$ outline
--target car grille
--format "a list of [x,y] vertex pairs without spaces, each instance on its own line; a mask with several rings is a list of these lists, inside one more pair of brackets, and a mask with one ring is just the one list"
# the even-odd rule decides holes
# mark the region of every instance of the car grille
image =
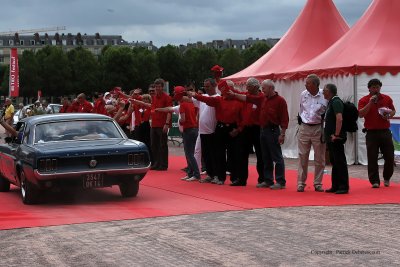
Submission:
[[137,168],[147,167],[150,163],[150,161],[147,153],[141,152],[143,153],[139,153],[120,155],[113,155],[91,156],[72,157],[58,158],[57,160],[53,160],[43,159],[39,160],[39,171],[43,172],[60,171],[80,171],[102,169],[120,169],[136,167]]

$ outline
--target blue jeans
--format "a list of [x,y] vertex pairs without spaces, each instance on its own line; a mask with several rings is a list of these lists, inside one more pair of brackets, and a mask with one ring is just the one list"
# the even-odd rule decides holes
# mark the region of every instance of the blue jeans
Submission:
[[183,130],[183,140],[185,156],[187,161],[188,170],[187,173],[188,177],[192,177],[193,176],[199,179],[200,179],[200,174],[198,166],[196,160],[194,156],[196,140],[198,135],[198,128],[188,128]]
[[273,175],[274,171],[274,162],[275,164],[275,178],[276,182],[282,185],[286,185],[285,174],[285,166],[281,148],[279,141],[280,130],[279,127],[266,127],[261,129],[260,134],[260,140],[262,155],[264,166],[264,174],[265,182],[269,185],[274,185],[274,179]]

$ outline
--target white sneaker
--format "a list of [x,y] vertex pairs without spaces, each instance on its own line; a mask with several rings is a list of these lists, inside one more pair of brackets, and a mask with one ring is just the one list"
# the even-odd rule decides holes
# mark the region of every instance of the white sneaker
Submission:
[[207,173],[207,171],[204,171],[199,174],[203,175],[206,175]]
[[186,177],[181,178],[181,180],[186,180],[190,178],[189,176],[184,176]]
[[185,180],[190,182],[193,181],[199,181],[200,179],[193,176],[194,177],[191,177]]

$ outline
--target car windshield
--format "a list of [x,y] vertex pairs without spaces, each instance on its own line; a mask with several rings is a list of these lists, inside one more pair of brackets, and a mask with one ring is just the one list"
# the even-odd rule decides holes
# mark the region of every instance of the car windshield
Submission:
[[112,121],[98,120],[74,120],[72,121],[66,121],[52,122],[44,123],[36,125],[35,130],[35,139],[34,143],[41,143],[63,141],[90,140],[104,139],[115,138],[123,138],[120,132],[116,126]]

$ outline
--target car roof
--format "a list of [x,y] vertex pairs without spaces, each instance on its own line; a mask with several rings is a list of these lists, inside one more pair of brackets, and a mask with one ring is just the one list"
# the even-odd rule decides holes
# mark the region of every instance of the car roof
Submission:
[[29,124],[33,124],[51,122],[61,120],[93,120],[97,119],[106,120],[113,120],[113,119],[105,115],[90,113],[59,113],[55,114],[49,114],[37,115],[25,118],[20,121]]

